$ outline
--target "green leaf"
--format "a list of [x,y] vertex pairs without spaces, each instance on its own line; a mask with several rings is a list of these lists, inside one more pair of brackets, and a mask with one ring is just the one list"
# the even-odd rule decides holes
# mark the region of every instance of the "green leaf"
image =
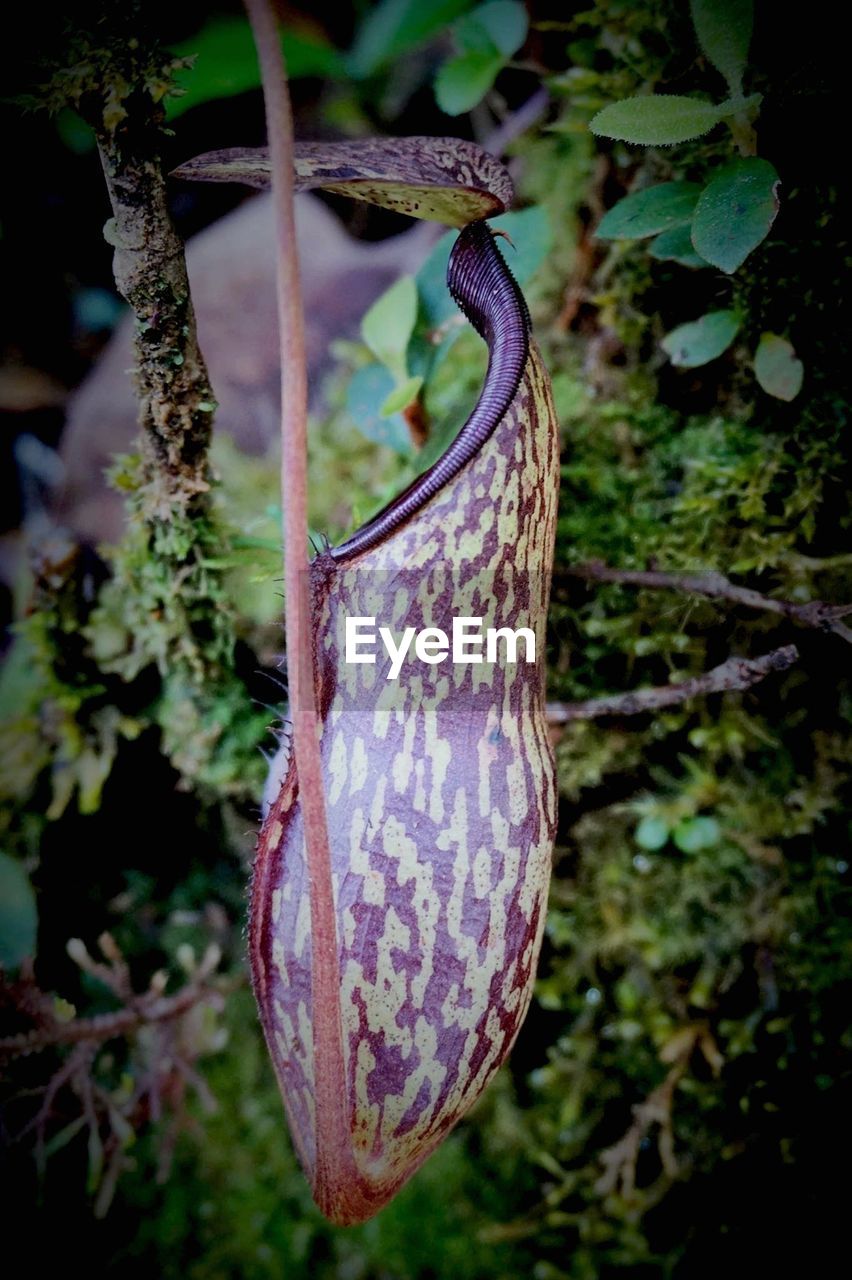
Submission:
[[394,378],[382,365],[372,363],[357,370],[350,380],[347,391],[346,409],[360,432],[373,443],[387,447],[404,456],[413,454],[413,446],[408,426],[399,413],[391,417],[383,417],[382,408],[394,390]]
[[648,249],[649,256],[659,261],[672,261],[684,266],[695,268],[707,267],[709,264],[695,252],[691,238],[691,227],[687,224],[662,233],[651,242]]
[[692,241],[697,254],[729,274],[737,270],[753,250],[767,235],[776,217],[779,205],[777,190],[779,180],[777,172],[768,161],[758,158],[740,158],[726,165],[705,189],[698,201],[692,224]]
[[456,116],[473,109],[490,90],[497,76],[505,65],[505,58],[499,53],[483,51],[471,51],[449,59],[439,68],[435,80],[435,98],[440,109],[447,115]]
[[746,66],[753,25],[753,0],[691,0],[692,19],[702,51],[726,79],[731,95],[735,96],[742,92],[742,77]]
[[461,53],[484,52],[497,54],[509,59],[523,44],[528,32],[528,17],[524,5],[513,0],[491,0],[474,9],[456,22],[453,27],[453,40]]
[[20,863],[4,853],[0,853],[0,966],[7,969],[16,968],[24,958],[34,956],[35,952],[37,928],[37,911],[35,897],[29,880]]
[[654,235],[689,222],[701,191],[699,184],[682,181],[673,181],[660,184],[630,195],[620,201],[604,215],[596,231],[597,237],[605,239],[635,239]]
[[757,380],[762,389],[774,397],[787,402],[792,401],[798,394],[801,389],[804,373],[803,363],[796,357],[794,349],[789,341],[775,334],[765,332],[761,337],[754,359],[754,369]]
[[659,818],[647,816],[642,818],[634,833],[634,839],[640,848],[651,851],[659,850],[667,843],[669,836],[669,827],[667,823]]
[[362,79],[372,75],[404,54],[423,44],[471,7],[470,0],[433,0],[427,5],[421,0],[382,0],[377,6],[369,11],[346,58],[346,69],[353,78]]
[[438,105],[447,115],[459,115],[474,108],[488,92],[508,59],[525,41],[528,28],[528,18],[524,6],[514,0],[492,0],[462,17],[453,27],[453,41],[459,52],[440,67],[435,79],[435,94]]
[[423,384],[424,378],[418,375],[407,379],[393,390],[386,398],[381,406],[380,413],[384,419],[403,410],[415,400]]
[[649,95],[624,99],[606,106],[593,117],[590,126],[592,133],[632,143],[646,145],[670,145],[703,135],[721,121],[729,111],[726,106],[702,100],[672,95]]
[[685,853],[694,853],[713,847],[719,843],[721,834],[718,822],[714,818],[707,816],[699,816],[680,822],[672,833],[673,840],[678,849]]
[[[169,119],[174,119],[194,107],[210,101],[237,95],[259,87],[260,78],[256,52],[250,26],[245,17],[214,17],[194,36],[172,48],[177,57],[195,57],[191,69],[177,73],[184,91],[180,96],[166,98],[166,114]],[[285,31],[282,36],[282,45],[287,63],[288,76],[292,80],[307,76],[318,76],[328,79],[342,78],[342,62],[338,53],[330,44],[304,31]]]
[[361,333],[364,341],[378,360],[388,368],[398,383],[407,378],[406,354],[417,316],[417,287],[413,276],[403,276],[397,281],[372,305],[363,318],[361,326]]
[[43,1153],[46,1160],[68,1145],[87,1122],[87,1116],[84,1114],[79,1116],[61,1129],[44,1145]]
[[72,108],[65,107],[55,115],[55,124],[57,132],[65,146],[75,155],[84,155],[93,150],[96,144],[95,136],[92,130]]
[[690,368],[701,366],[718,357],[729,347],[740,327],[740,319],[736,312],[729,310],[721,310],[708,314],[693,322],[682,325],[670,332],[663,340],[661,345],[669,356],[673,365],[677,367]]

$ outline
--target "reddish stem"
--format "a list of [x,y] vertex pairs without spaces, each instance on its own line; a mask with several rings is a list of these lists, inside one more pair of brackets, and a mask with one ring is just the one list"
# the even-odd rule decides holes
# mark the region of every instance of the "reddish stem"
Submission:
[[293,126],[286,74],[274,12],[268,0],[245,0],[258,52],[265,103],[276,228],[277,288],[281,367],[281,469],[284,543],[285,633],[293,743],[310,886],[313,1029],[317,1155],[315,1195],[321,1208],[326,1197],[334,1197],[334,1187],[353,1175],[339,999],[340,979],[330,852],[324,794],[314,673],[307,551],[307,394],[305,348],[293,202]]

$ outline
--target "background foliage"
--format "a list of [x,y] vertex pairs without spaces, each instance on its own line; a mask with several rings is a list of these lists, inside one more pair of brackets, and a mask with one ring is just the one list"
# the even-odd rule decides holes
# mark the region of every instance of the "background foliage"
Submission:
[[[715,695],[657,715],[576,723],[559,730],[560,824],[554,885],[536,1001],[509,1065],[469,1118],[390,1207],[364,1228],[335,1232],[316,1214],[292,1154],[243,971],[244,892],[272,718],[276,712],[274,599],[279,560],[274,472],[218,440],[214,454],[222,481],[204,526],[171,529],[168,557],[192,556],[190,584],[170,580],[132,517],[123,543],[96,556],[53,535],[10,597],[15,621],[4,671],[3,961],[14,977],[38,927],[36,978],[58,1019],[114,1009],[121,998],[67,941],[111,931],[139,991],[162,969],[168,993],[198,978],[199,957],[215,942],[220,972],[173,1056],[190,1071],[179,1089],[140,1035],[110,1043],[86,1069],[102,1093],[94,1125],[85,1119],[86,1074],[61,1081],[35,1138],[33,1089],[68,1062],[64,1050],[12,1062],[5,1120],[11,1208],[23,1218],[38,1204],[33,1260],[61,1227],[95,1274],[339,1278],[696,1276],[747,1267],[808,1266],[838,1238],[850,1066],[849,651],[841,637],[798,629],[782,617],[690,595],[580,580],[568,568],[596,558],[621,568],[719,571],[778,599],[847,601],[852,593],[846,383],[848,330],[838,312],[846,233],[844,163],[832,130],[844,89],[830,24],[818,6],[791,31],[769,4],[711,0],[559,5],[379,2],[336,14],[288,12],[287,50],[304,131],[460,133],[481,138],[540,102],[509,147],[521,201],[504,220],[553,380],[565,446],[549,660],[551,697],[572,700],[698,674],[734,653],[754,655],[795,639],[801,662],[743,695]],[[456,323],[442,284],[450,237],[365,315],[360,338],[337,343],[312,462],[315,528],[336,538],[436,456],[476,392],[484,365],[478,341]],[[15,120],[30,180],[12,193],[7,225],[32,247],[51,199],[64,202],[71,229],[19,283],[24,303],[7,325],[6,354],[67,384],[76,382],[112,321],[108,251],[100,247],[99,178],[84,125],[70,111]],[[174,14],[151,5],[151,20],[174,55],[198,60],[176,73],[185,95],[168,97],[167,158],[258,138],[261,106],[247,28],[236,7]],[[223,209],[217,191],[184,195],[176,213],[188,232]],[[135,506],[137,462],[122,458],[112,476]],[[53,445],[62,421],[42,411],[23,426]],[[411,401],[430,430],[422,447],[411,433]],[[398,229],[379,214],[360,233]]]

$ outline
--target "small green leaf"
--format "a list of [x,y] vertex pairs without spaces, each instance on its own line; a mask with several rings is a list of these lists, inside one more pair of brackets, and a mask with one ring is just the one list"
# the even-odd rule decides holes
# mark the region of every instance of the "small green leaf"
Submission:
[[[174,119],[190,109],[204,103],[241,94],[260,86],[260,77],[256,51],[248,19],[238,16],[217,16],[209,19],[198,33],[172,48],[177,57],[194,57],[193,66],[177,74],[183,91],[179,96],[166,96],[166,112],[168,119]],[[282,45],[287,62],[288,75],[291,80],[306,76],[320,76],[326,79],[342,78],[342,64],[339,54],[329,43],[310,31],[285,31],[282,35]]]
[[757,380],[762,389],[774,397],[787,402],[792,401],[798,394],[801,389],[804,373],[803,363],[797,358],[793,347],[786,339],[771,333],[764,333],[761,337],[754,359],[754,369]]
[[35,897],[29,880],[20,863],[4,853],[0,853],[0,966],[7,969],[16,968],[25,957],[34,957],[37,931],[37,911]]
[[649,256],[659,261],[671,261],[687,267],[696,268],[707,267],[708,263],[696,253],[692,244],[690,226],[687,224],[662,233],[651,242],[648,249]]
[[93,150],[96,144],[94,132],[72,108],[66,106],[56,114],[55,121],[56,129],[64,145],[75,155],[84,155]]
[[489,91],[508,58],[525,42],[528,26],[528,18],[524,6],[514,0],[492,0],[463,16],[453,27],[453,41],[459,52],[440,67],[435,80],[435,97],[441,110],[450,115],[459,115],[474,108]]
[[702,100],[672,95],[649,95],[624,99],[606,106],[595,115],[590,124],[591,131],[596,134],[632,143],[646,145],[670,145],[703,135],[721,121],[728,112],[726,107]]
[[429,5],[420,0],[381,0],[375,7],[370,8],[360,26],[352,48],[346,57],[346,69],[353,78],[362,79],[372,75],[404,54],[416,48],[435,35],[471,6],[469,0],[430,0]]
[[645,816],[639,823],[634,833],[634,838],[640,848],[650,851],[660,850],[667,842],[669,837],[669,825],[660,818]]
[[685,853],[695,853],[714,846],[718,844],[721,834],[718,822],[714,818],[706,816],[700,816],[687,819],[677,825],[672,834],[673,840],[678,849]]
[[388,398],[394,391],[394,380],[386,368],[378,364],[372,363],[357,370],[350,379],[346,399],[346,409],[360,432],[375,444],[387,447],[404,456],[413,454],[413,446],[409,429],[404,419],[398,413],[388,417],[382,416],[382,410]]
[[722,310],[710,313],[693,322],[679,326],[664,338],[661,345],[675,367],[690,368],[701,366],[718,357],[730,346],[740,326],[739,316],[733,310]]
[[779,180],[777,172],[768,161],[754,157],[738,159],[725,166],[706,188],[699,198],[692,224],[692,241],[697,254],[729,274],[737,270],[753,250],[767,235],[775,219],[779,205],[777,190]]
[[673,181],[660,184],[630,195],[620,201],[604,215],[596,231],[597,237],[605,239],[636,239],[654,235],[689,222],[702,189],[697,183]]
[[406,353],[417,317],[417,287],[413,276],[403,276],[378,298],[363,317],[361,327],[362,339],[379,361],[387,367],[398,383],[407,378]]
[[753,0],[691,0],[692,19],[702,51],[726,79],[731,94],[735,96],[742,92],[742,78],[746,65],[753,24]]
[[397,386],[386,398],[381,406],[380,413],[383,418],[387,418],[403,410],[415,400],[423,384],[423,376],[414,376]]
[[461,53],[478,52],[498,53],[505,58],[511,57],[524,43],[528,29],[528,16],[524,5],[516,0],[490,0],[459,19],[454,25],[452,31],[454,43]]
[[490,90],[497,76],[505,65],[505,58],[499,53],[483,51],[471,51],[449,59],[440,67],[435,80],[435,95],[438,106],[447,115],[456,116],[473,109]]

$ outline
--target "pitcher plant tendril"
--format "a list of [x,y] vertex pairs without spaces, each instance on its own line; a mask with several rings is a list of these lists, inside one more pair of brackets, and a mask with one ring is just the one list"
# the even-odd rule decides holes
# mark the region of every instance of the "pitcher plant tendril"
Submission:
[[[285,75],[272,11],[263,0],[246,0],[260,58],[267,113],[268,149],[211,152],[181,166],[178,177],[272,187],[277,212],[282,374],[282,498],[285,515],[285,614],[293,747],[260,833],[252,885],[249,943],[254,992],[295,1145],[320,1209],[339,1225],[367,1220],[389,1201],[472,1105],[511,1050],[529,1005],[544,923],[556,818],[556,781],[545,716],[542,661],[554,544],[559,472],[557,430],[548,377],[531,334],[528,310],[485,220],[511,205],[512,181],[498,161],[474,145],[457,139],[417,138],[293,146]],[[443,455],[383,510],[339,546],[324,548],[307,564],[305,375],[292,208],[293,192],[318,186],[459,228],[447,275],[451,295],[488,347],[488,369],[477,404]],[[377,668],[343,661],[347,617],[386,616],[395,629],[436,630],[458,616],[534,636],[536,661],[403,666],[398,680],[377,679]]]

